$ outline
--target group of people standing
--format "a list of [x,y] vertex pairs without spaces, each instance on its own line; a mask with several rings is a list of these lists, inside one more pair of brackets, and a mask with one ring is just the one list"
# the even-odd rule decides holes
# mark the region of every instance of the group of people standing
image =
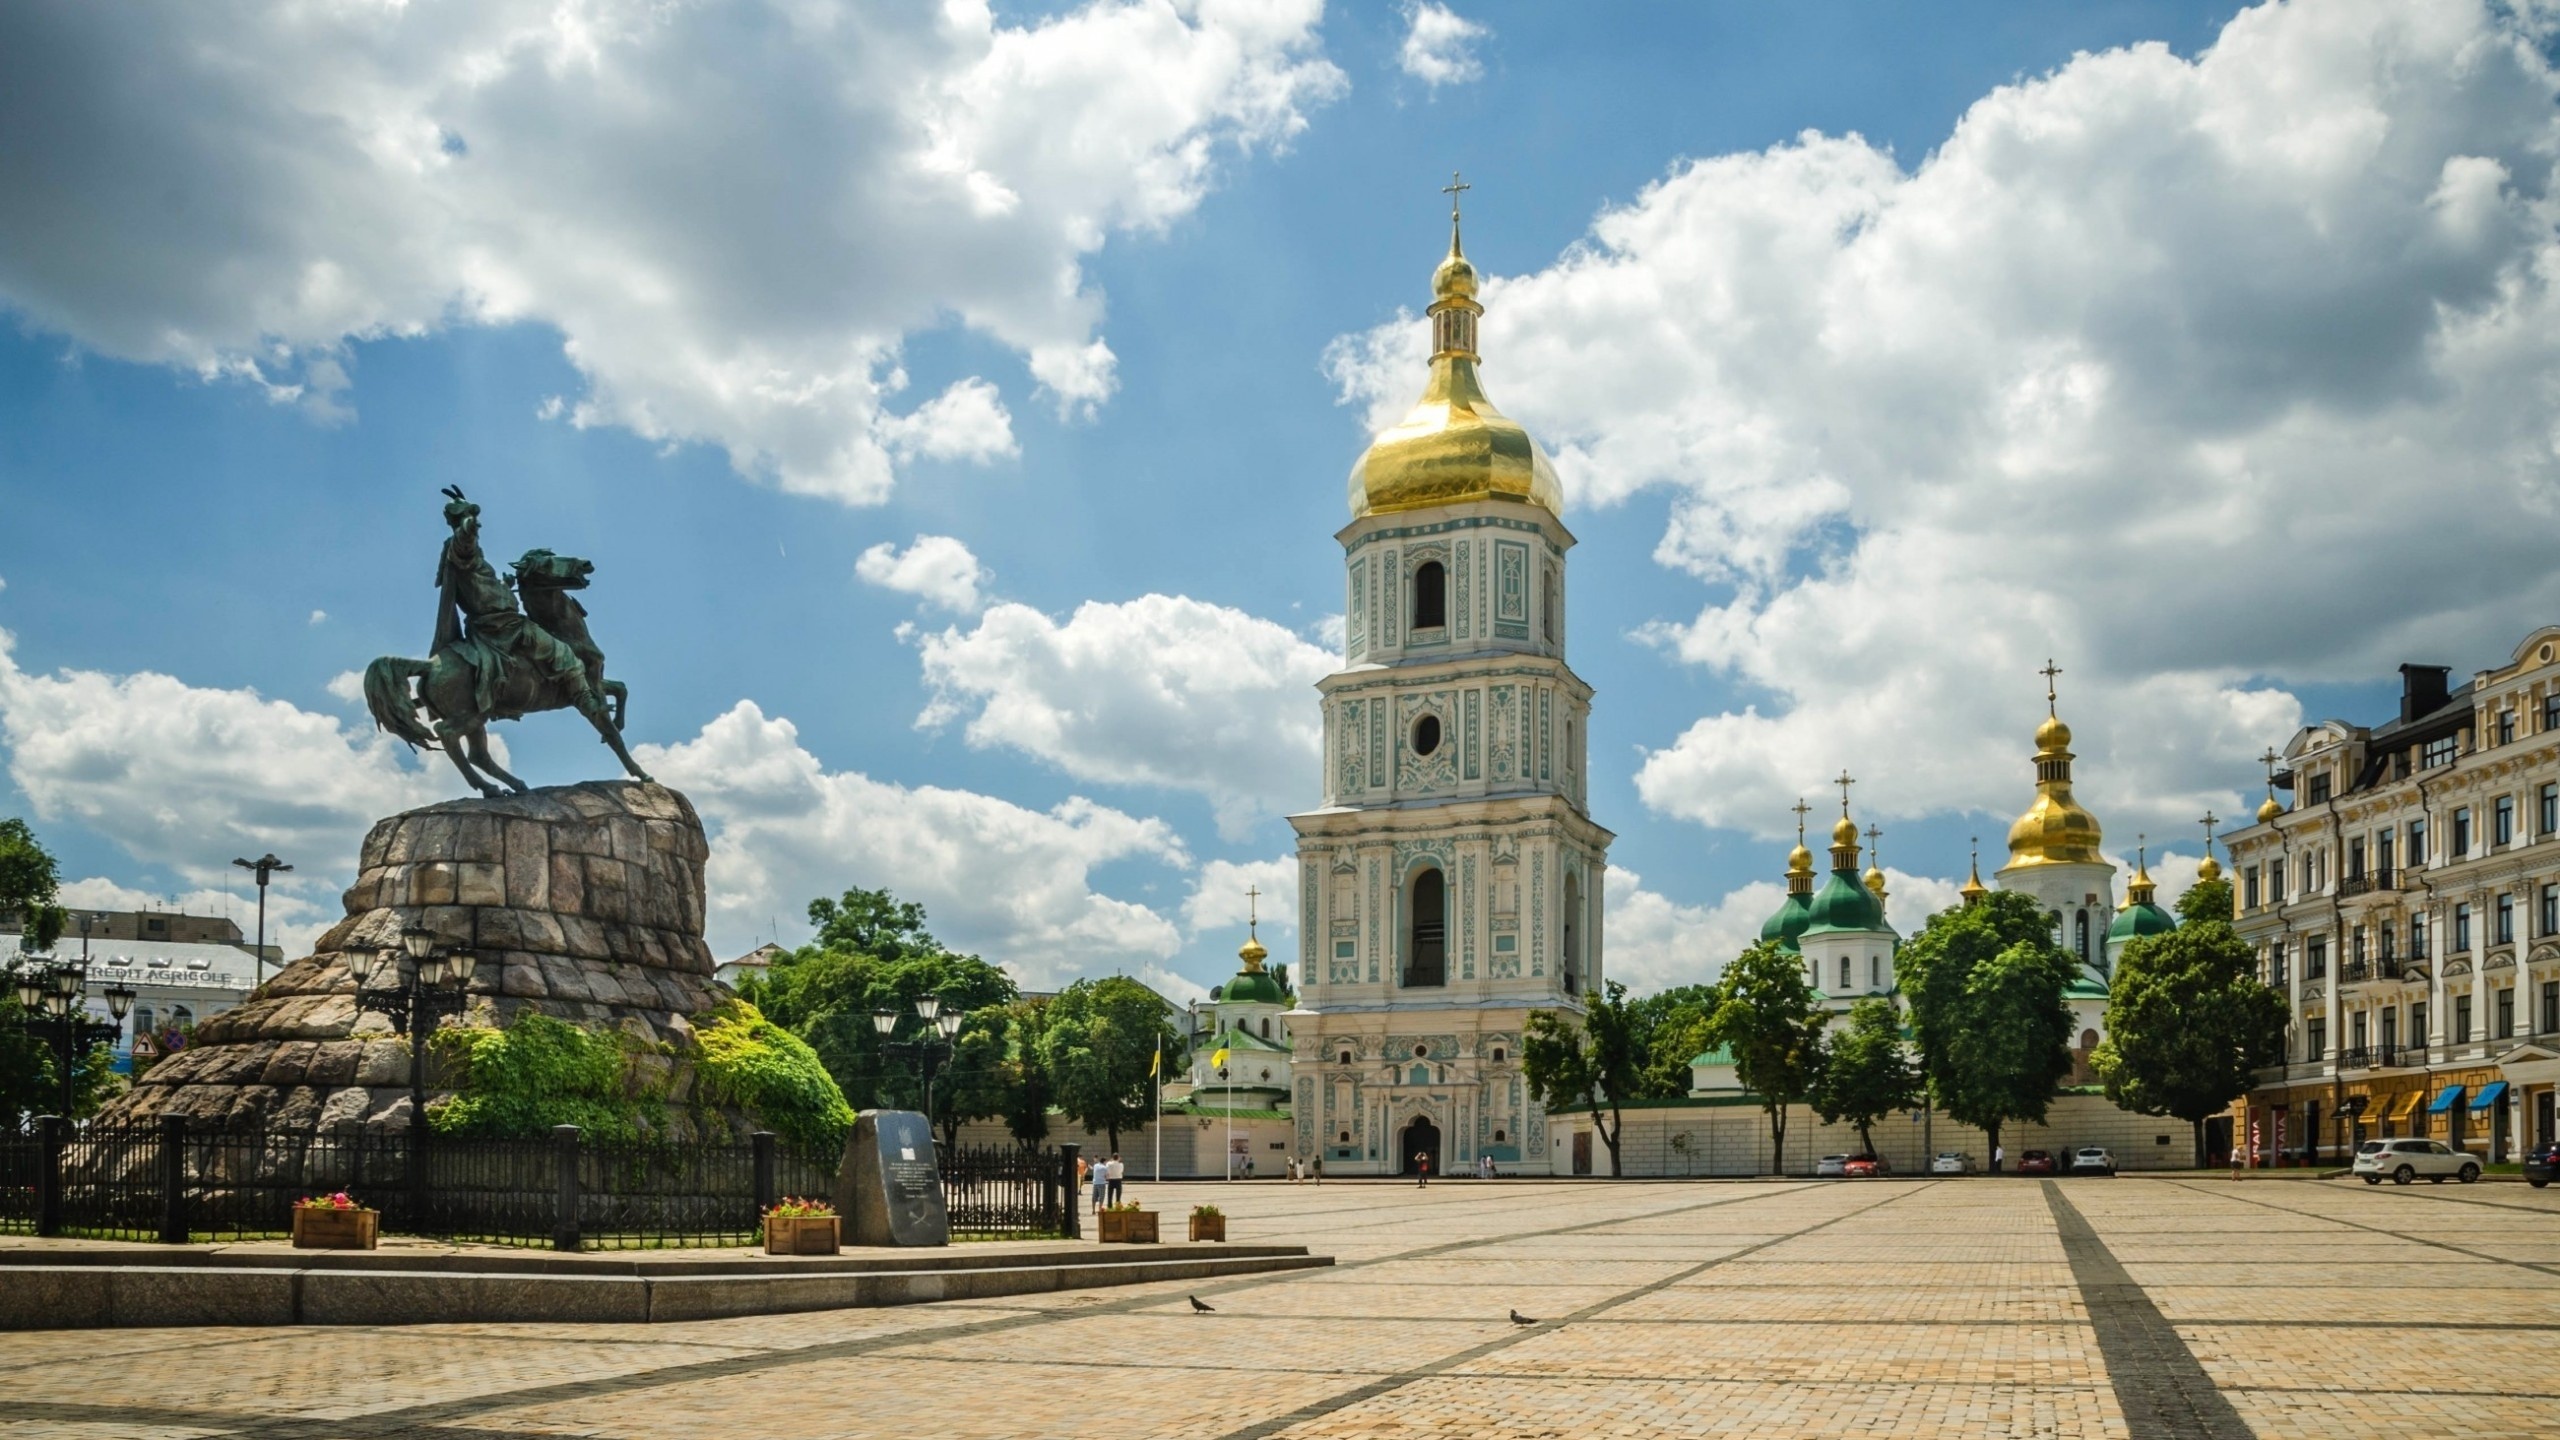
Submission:
[[1115,1152],[1106,1160],[1091,1163],[1079,1157],[1077,1164],[1080,1181],[1090,1185],[1092,1204],[1097,1207],[1121,1201],[1124,1192],[1125,1166],[1119,1153]]

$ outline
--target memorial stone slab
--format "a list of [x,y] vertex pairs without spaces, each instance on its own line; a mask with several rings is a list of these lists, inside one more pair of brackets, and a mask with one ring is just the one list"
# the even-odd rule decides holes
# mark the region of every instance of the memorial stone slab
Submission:
[[849,1243],[859,1246],[941,1246],[949,1244],[948,1216],[939,1178],[932,1130],[923,1116],[915,1112],[863,1110],[847,1142],[837,1182],[836,1209],[844,1219]]

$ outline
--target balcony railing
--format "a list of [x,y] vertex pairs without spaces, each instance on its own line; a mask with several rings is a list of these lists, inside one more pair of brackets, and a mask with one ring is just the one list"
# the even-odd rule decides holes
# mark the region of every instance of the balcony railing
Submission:
[[2341,1070],[2370,1068],[2372,1064],[2372,1051],[2367,1046],[2350,1046],[2341,1048],[2338,1064]]
[[2387,893],[2397,889],[2395,872],[2390,870],[2375,870],[2362,874],[2346,876],[2339,881],[2340,897],[2349,898],[2374,893]]
[[2339,978],[2341,984],[2357,984],[2376,978],[2371,962],[2363,960],[2351,960],[2341,964]]

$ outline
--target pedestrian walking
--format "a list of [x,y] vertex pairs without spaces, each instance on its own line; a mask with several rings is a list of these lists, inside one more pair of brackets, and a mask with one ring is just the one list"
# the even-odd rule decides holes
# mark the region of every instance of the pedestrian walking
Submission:
[[1313,1183],[1320,1187],[1322,1181],[1322,1174],[1323,1164],[1321,1155],[1315,1157],[1312,1163],[1313,1169]]
[[[1089,1166],[1089,1175],[1092,1205],[1098,1209],[1109,1201],[1107,1163],[1096,1161]],[[1085,1164],[1080,1158],[1080,1167]]]
[[1414,1158],[1416,1163],[1417,1183],[1418,1188],[1427,1187],[1430,1167],[1430,1155],[1428,1151],[1416,1151]]
[[1495,1178],[1496,1172],[1493,1158],[1488,1154],[1480,1157],[1478,1169],[1480,1179],[1489,1180]]
[[1992,1154],[1992,1173],[2001,1173],[2005,1152],[2003,1147],[1995,1145]]
[[1120,1203],[1123,1197],[1124,1187],[1125,1167],[1120,1155],[1115,1151],[1106,1163],[1109,1199],[1111,1203]]

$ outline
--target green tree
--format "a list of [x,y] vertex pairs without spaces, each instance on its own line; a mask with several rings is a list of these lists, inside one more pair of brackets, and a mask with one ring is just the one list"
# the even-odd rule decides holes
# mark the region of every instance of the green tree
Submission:
[[1642,1019],[1625,999],[1625,985],[1611,981],[1602,995],[1589,1000],[1579,1025],[1560,1012],[1542,1010],[1531,1013],[1522,1038],[1522,1076],[1543,1108],[1549,1111],[1586,1104],[1609,1155],[1612,1177],[1623,1175],[1620,1148],[1625,1103],[1642,1098],[1647,1054],[1642,1042]]
[[1822,1074],[1824,1022],[1802,959],[1771,941],[1758,941],[1727,965],[1717,985],[1718,1002],[1701,1035],[1708,1045],[1724,1047],[1732,1055],[1739,1084],[1761,1102],[1772,1136],[1772,1173],[1784,1173],[1783,1150],[1788,1105],[1809,1099]]
[[2229,880],[2218,879],[2200,879],[2180,896],[2175,907],[2182,923],[2202,921],[2218,921],[2228,924],[2236,918],[2233,889]]
[[1010,1064],[1009,1005],[999,1003],[968,1013],[953,1041],[953,1052],[937,1081],[934,1114],[946,1148],[957,1146],[960,1126],[970,1120],[1006,1116],[1014,1102],[1011,1090],[1014,1077]]
[[1691,1059],[1710,1047],[1705,1038],[1706,1021],[1719,999],[1713,986],[1676,986],[1629,1003],[1631,1019],[1644,1059],[1638,1090],[1645,1098],[1676,1098],[1687,1094],[1692,1080]]
[[2174,1116],[2190,1123],[2194,1164],[2205,1164],[2204,1122],[2249,1088],[2255,1068],[2280,1056],[2287,1011],[2284,999],[2257,979],[2255,954],[2227,919],[2192,919],[2175,930],[2137,939],[2124,948],[2112,978],[2105,1022],[2107,1037],[2091,1057],[2109,1097],[2124,1108],[2146,1114]]
[[20,948],[31,953],[49,951],[64,929],[68,913],[54,903],[60,886],[58,864],[21,818],[0,819],[0,914],[17,920],[21,928]]
[[1896,956],[1901,988],[1909,1000],[1922,1073],[1939,1106],[1960,1122],[1978,1126],[1996,1150],[2002,1125],[2017,1120],[2042,1122],[2056,1085],[2069,1073],[2073,1019],[2062,990],[2078,975],[2078,963],[2055,943],[2052,917],[2030,896],[2016,892],[1994,892],[1975,904],[1954,907],[1934,915]]
[[1862,1152],[1874,1154],[1871,1126],[1878,1119],[1893,1112],[1915,1108],[1920,1100],[1920,1081],[1903,1038],[1900,1012],[1892,998],[1878,996],[1860,1000],[1850,1009],[1847,1027],[1830,1041],[1821,1076],[1812,1093],[1812,1107],[1828,1123],[1850,1122],[1858,1131]]
[[[1007,1007],[1006,1097],[1002,1113],[1012,1137],[1027,1148],[1036,1148],[1049,1134],[1049,1114],[1055,1102],[1055,1088],[1041,1053],[1049,1002],[1045,997],[1021,997]],[[1174,1057],[1167,1055],[1165,1073],[1173,1073]]]
[[875,1010],[887,1009],[898,1015],[897,1039],[916,1039],[933,1032],[914,1015],[914,1002],[930,994],[970,1015],[1012,1001],[1018,993],[1010,975],[977,957],[952,953],[924,928],[925,910],[882,891],[856,888],[836,900],[813,900],[808,913],[817,933],[812,943],[777,959],[764,979],[739,993],[767,1016],[809,1043],[854,1108],[926,1109],[918,1070],[886,1053],[872,1017]]
[[1135,980],[1118,976],[1076,981],[1048,1003],[1038,1051],[1063,1113],[1089,1130],[1106,1135],[1111,1150],[1117,1152],[1121,1130],[1141,1126],[1153,1115],[1160,1078],[1154,1072],[1156,1054],[1178,1055],[1180,1042],[1161,997]]

